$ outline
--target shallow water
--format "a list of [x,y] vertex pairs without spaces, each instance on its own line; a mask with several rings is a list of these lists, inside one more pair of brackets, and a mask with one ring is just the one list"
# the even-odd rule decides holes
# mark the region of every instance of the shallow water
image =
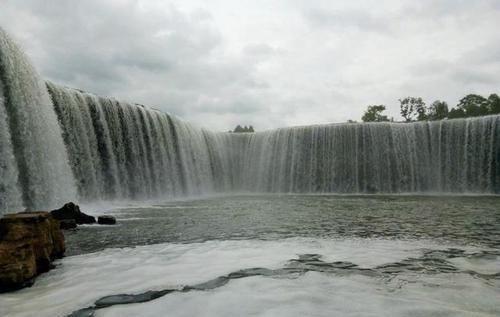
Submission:
[[118,226],[84,226],[66,233],[69,256],[57,262],[57,268],[39,277],[33,287],[12,293],[0,295],[0,316],[7,316],[102,316],[395,316],[500,316],[500,196],[361,196],[311,195],[242,195],[99,209],[94,212],[112,214],[118,218]]

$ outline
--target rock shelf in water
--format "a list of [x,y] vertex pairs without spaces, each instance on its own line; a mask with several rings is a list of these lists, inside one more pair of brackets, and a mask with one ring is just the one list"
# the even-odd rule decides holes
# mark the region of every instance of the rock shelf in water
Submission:
[[73,221],[77,224],[92,224],[96,223],[95,217],[86,214],[81,212],[79,206],[71,202],[66,204],[62,208],[55,210],[51,211],[51,215],[56,219],[62,221]]
[[23,212],[15,214],[8,214],[0,219],[0,292],[11,291],[32,285],[34,277],[51,269],[53,260],[62,257],[65,251],[65,247],[64,236],[60,228],[59,222],[51,217],[48,212]]

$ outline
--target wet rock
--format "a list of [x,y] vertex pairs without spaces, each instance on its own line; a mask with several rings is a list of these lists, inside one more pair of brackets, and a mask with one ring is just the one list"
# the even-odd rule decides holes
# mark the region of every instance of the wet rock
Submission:
[[0,219],[0,292],[11,291],[31,285],[35,276],[52,268],[52,261],[63,256],[65,251],[64,236],[60,229],[60,225],[58,221],[52,218],[48,212],[24,212],[16,214],[9,214]]
[[79,206],[71,202],[66,204],[61,208],[56,210],[50,211],[53,217],[58,220],[74,220],[78,224],[91,224],[96,223],[96,219],[94,217],[81,212]]
[[63,219],[59,221],[60,223],[60,228],[64,230],[71,229],[73,229],[77,227],[77,224],[75,220],[73,219]]
[[88,307],[74,312],[67,316],[70,317],[94,317],[95,309],[94,307]]
[[116,220],[115,217],[107,215],[105,216],[99,216],[98,219],[98,224],[107,225],[112,225],[116,224]]
[[167,289],[163,290],[155,291],[153,290],[144,292],[144,293],[132,295],[128,294],[123,294],[107,296],[100,299],[95,302],[95,307],[99,309],[99,308],[103,308],[111,306],[118,305],[138,303],[142,303],[150,301],[164,296],[172,292],[177,291],[174,289]]

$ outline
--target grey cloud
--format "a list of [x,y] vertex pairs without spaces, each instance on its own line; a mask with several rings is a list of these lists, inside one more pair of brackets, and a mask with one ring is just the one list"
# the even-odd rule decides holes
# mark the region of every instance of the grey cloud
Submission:
[[243,49],[244,54],[250,56],[272,56],[281,54],[282,52],[283,51],[278,48],[276,48],[264,43],[260,43],[256,44],[248,45]]
[[409,69],[410,73],[415,76],[420,77],[434,76],[435,75],[448,73],[455,67],[452,63],[448,61],[443,59],[438,58],[436,59],[430,59],[410,66]]
[[375,32],[383,34],[391,33],[391,23],[387,16],[377,15],[368,11],[357,9],[329,10],[314,8],[308,8],[303,11],[303,14],[306,20],[315,27],[322,27],[335,28],[339,30],[351,30],[367,32]]
[[[238,3],[231,1],[206,2],[199,0],[172,0],[168,2],[143,0],[94,0],[78,1],[4,0],[0,12],[1,26],[11,33],[32,59],[43,76],[57,83],[150,106],[175,114],[204,127],[220,130],[232,129],[236,124],[252,124],[259,128],[265,128],[360,118],[366,106],[373,103],[397,104],[397,99],[406,95],[418,95],[430,99],[455,99],[471,90],[488,93],[499,87],[496,75],[500,70],[500,46],[497,41],[500,16],[499,1],[440,0],[404,1],[397,0],[365,1],[307,1],[303,0],[277,1],[270,5],[259,2]],[[396,104],[390,115],[398,113]]]
[[500,62],[498,58],[500,55],[500,45],[496,43],[489,43],[486,45],[481,45],[469,50],[454,60],[447,60],[439,58],[429,59],[411,66],[409,70],[412,75],[419,77],[425,77],[438,76],[445,78],[452,82],[459,82],[467,84],[493,84],[498,83],[498,77],[497,73],[500,68]]
[[424,0],[422,1],[412,1],[403,7],[402,13],[408,16],[436,18],[437,17],[460,17],[464,15],[467,15],[475,10],[487,11],[488,10],[499,10],[500,8],[497,0],[484,0],[480,1],[460,0]]
[[499,61],[500,53],[500,42],[496,41],[492,41],[485,44],[481,44],[471,43],[472,48],[461,57],[461,62],[476,65],[483,65],[500,64],[500,59]]
[[494,84],[498,83],[498,72],[489,73],[483,70],[465,69],[460,69],[452,73],[452,77],[456,80],[462,82],[466,84]]
[[[254,65],[246,60],[227,60],[214,57],[214,51],[221,48],[223,41],[210,13],[202,8],[184,12],[172,5],[146,9],[136,1],[128,0],[119,2],[93,0],[80,2],[58,1],[32,1],[10,2],[4,12],[28,15],[31,21],[38,21],[27,33],[36,34],[36,40],[46,51],[42,54],[34,51],[32,55],[42,74],[50,80],[96,93],[151,105],[163,110],[189,116],[189,111],[249,113],[253,112],[252,101],[242,102],[248,91],[265,88],[267,84],[253,77]],[[205,100],[206,104],[197,105],[200,100]],[[214,105],[208,100],[219,100]]]
[[204,113],[227,114],[253,114],[265,111],[264,105],[260,104],[260,102],[254,98],[242,96],[241,98],[231,100],[230,102],[217,100],[217,103],[206,102],[199,104],[196,108],[200,113]]
[[382,0],[377,2],[375,7],[371,1],[359,1],[352,5],[326,6],[302,5],[301,12],[306,21],[315,27],[331,28],[340,31],[354,31],[394,36],[404,30],[404,25],[414,23],[423,31],[427,30],[436,31],[445,24],[452,24],[456,27],[465,29],[477,22],[477,15],[490,11],[499,11],[500,7],[497,0],[474,1],[466,0],[439,0],[403,1]]

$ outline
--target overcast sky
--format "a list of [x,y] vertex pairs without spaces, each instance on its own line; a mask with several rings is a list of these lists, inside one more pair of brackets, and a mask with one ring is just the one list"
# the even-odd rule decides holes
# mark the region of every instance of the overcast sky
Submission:
[[230,130],[238,123],[252,125],[258,130],[285,126],[358,120],[368,104],[385,104],[394,118],[399,120],[398,99],[407,96],[419,96],[429,103],[440,98],[454,105],[465,93],[487,94],[500,91],[500,0],[357,1],[269,0],[238,1],[230,0],[184,0],[180,1],[130,0],[0,0],[0,25],[20,44],[42,76],[57,83],[116,98],[148,105],[177,115],[200,126],[215,130]]

